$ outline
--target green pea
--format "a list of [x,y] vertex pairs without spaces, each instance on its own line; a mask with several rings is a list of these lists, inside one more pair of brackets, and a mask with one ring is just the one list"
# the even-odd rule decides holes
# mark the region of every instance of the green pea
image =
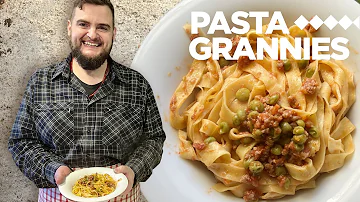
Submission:
[[307,60],[301,59],[303,60],[299,60],[297,61],[299,69],[303,69],[307,67],[306,66],[309,64],[309,60]]
[[241,109],[237,111],[237,115],[239,119],[241,122],[246,120],[246,113],[244,109]]
[[248,158],[250,159],[245,159],[244,162],[244,168],[247,169],[248,169],[250,164],[253,160],[253,158]]
[[253,134],[254,139],[259,140],[261,139],[263,134],[260,129],[255,129],[252,134]]
[[284,187],[286,190],[289,189],[289,188],[291,184],[291,182],[289,178],[287,177],[286,177],[284,185]]
[[253,100],[249,103],[249,107],[251,110],[260,112],[260,113],[264,111],[264,107],[263,103],[259,100],[255,100],[257,99]]
[[252,111],[248,114],[248,118],[251,119],[256,119],[259,114],[257,111]]
[[279,140],[279,144],[283,146],[285,146],[285,145],[290,143],[291,142],[291,138],[289,137],[283,137]]
[[240,88],[236,93],[236,95],[235,95],[238,100],[243,102],[248,101],[248,100],[250,96],[250,90],[246,88]]
[[239,140],[234,140],[233,143],[233,145],[240,145],[241,141]]
[[267,104],[271,105],[275,105],[278,101],[280,97],[279,94],[275,94],[271,96],[270,95],[268,102],[267,100]]
[[281,122],[280,125],[281,129],[283,134],[287,134],[291,132],[293,130],[291,125],[287,122]]
[[230,128],[227,122],[221,122],[219,126],[220,128],[220,134],[228,133],[230,130]]
[[251,121],[248,121],[247,124],[247,126],[250,132],[252,132],[254,128],[253,123],[252,125]]
[[294,135],[292,139],[294,142],[294,143],[299,144],[304,144],[306,141],[307,140],[307,136],[305,134],[301,134],[299,135]]
[[292,64],[291,66],[291,61],[287,59],[288,60],[284,60],[283,63],[284,71],[286,71],[286,72],[291,70]]
[[216,141],[216,139],[214,137],[210,136],[208,137],[204,140],[205,145],[206,144],[210,144],[212,142]]
[[281,134],[281,130],[278,126],[277,128],[270,128],[270,132],[269,130],[271,136],[273,140],[278,140],[280,138]]
[[313,128],[312,126],[309,130],[309,134],[314,138],[318,138],[319,137],[319,133],[317,131],[316,127],[313,126]]
[[275,172],[276,176],[285,175],[287,174],[287,171],[285,167],[283,166],[279,166],[275,168]]
[[312,68],[308,68],[305,74],[305,75],[307,78],[311,78],[315,72],[316,71]]
[[304,128],[305,126],[305,122],[302,120],[300,119],[296,121],[296,123],[299,127],[300,126]]
[[241,121],[238,115],[236,115],[238,114],[234,115],[232,121],[233,119],[233,123],[235,126],[239,126],[241,123]]
[[304,128],[300,126],[296,126],[293,130],[293,134],[296,135],[300,135],[304,133],[305,132]]
[[253,138],[249,137],[243,137],[245,138],[241,138],[240,141],[241,143],[245,145],[250,144],[253,140]]
[[229,60],[228,62],[225,58],[221,57],[218,62],[219,62],[220,67],[228,66],[229,64]]
[[294,144],[295,150],[299,152],[303,150],[304,149],[304,145],[302,144]]
[[259,174],[263,171],[264,167],[262,163],[259,161],[252,161],[251,163],[250,161],[249,168],[250,172],[251,172],[255,175]]
[[271,148],[271,153],[275,155],[281,155],[283,149],[281,145],[275,145],[275,146]]

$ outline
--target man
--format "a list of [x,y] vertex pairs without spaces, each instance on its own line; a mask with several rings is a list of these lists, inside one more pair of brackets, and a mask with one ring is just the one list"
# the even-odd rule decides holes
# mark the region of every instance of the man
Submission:
[[117,197],[116,201],[134,200],[139,194],[139,187],[138,182],[146,181],[160,161],[165,138],[160,117],[151,87],[145,79],[137,72],[118,64],[109,57],[116,31],[114,24],[114,8],[109,0],[76,0],[74,6],[71,18],[68,22],[68,34],[70,38],[71,53],[63,62],[36,71],[32,76],[28,84],[13,127],[9,141],[9,149],[16,164],[23,173],[39,187],[39,201],[56,201],[64,200],[56,186],[62,183],[68,174],[74,169],[87,167],[112,166],[116,173],[124,173],[128,179],[129,184],[122,196]]

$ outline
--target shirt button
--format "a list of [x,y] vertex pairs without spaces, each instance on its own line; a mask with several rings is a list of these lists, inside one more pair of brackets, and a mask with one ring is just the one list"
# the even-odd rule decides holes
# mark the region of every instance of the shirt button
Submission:
[[87,133],[90,133],[92,131],[89,129],[88,128]]

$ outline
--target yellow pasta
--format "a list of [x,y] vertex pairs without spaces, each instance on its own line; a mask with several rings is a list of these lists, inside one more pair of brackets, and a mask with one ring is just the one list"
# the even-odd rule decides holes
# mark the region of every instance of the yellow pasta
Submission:
[[102,174],[94,173],[96,174],[86,175],[78,180],[76,182],[72,189],[72,193],[78,196],[89,198],[94,197],[99,197],[107,195],[113,192],[116,188],[116,186],[117,182],[108,174]]
[[[351,133],[356,128],[345,115],[355,100],[355,87],[352,73],[339,61],[311,60],[295,60],[289,53],[286,60],[272,60],[265,51],[263,60],[250,60],[246,57],[241,57],[236,61],[227,61],[222,57],[218,60],[209,59],[204,61],[194,60],[188,73],[184,77],[172,96],[170,103],[170,122],[173,128],[177,129],[180,142],[180,156],[185,159],[201,161],[214,175],[218,182],[213,188],[220,192],[231,191],[236,197],[242,197],[247,201],[262,199],[275,199],[294,194],[298,189],[315,188],[315,181],[319,174],[337,169],[343,166],[345,158],[355,151]],[[304,36],[311,37],[311,33],[307,29],[301,30],[295,26],[291,26],[289,35],[277,32],[269,35],[258,34],[252,29],[245,35],[251,43],[256,55],[256,38],[260,37],[270,42],[272,37],[286,37],[291,42],[301,31]],[[191,25],[187,24],[183,28],[190,34]],[[187,106],[183,106],[186,100],[193,98],[192,102]],[[235,47],[239,36],[234,36],[232,40]],[[189,35],[190,39],[197,37]]]

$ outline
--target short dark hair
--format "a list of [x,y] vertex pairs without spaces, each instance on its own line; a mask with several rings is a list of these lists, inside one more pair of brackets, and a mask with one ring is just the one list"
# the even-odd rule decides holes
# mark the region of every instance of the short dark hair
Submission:
[[75,0],[74,3],[73,9],[71,17],[72,20],[74,13],[76,7],[77,7],[81,9],[84,4],[103,5],[108,6],[110,9],[112,13],[113,24],[113,28],[115,23],[114,12],[114,7],[110,0]]

